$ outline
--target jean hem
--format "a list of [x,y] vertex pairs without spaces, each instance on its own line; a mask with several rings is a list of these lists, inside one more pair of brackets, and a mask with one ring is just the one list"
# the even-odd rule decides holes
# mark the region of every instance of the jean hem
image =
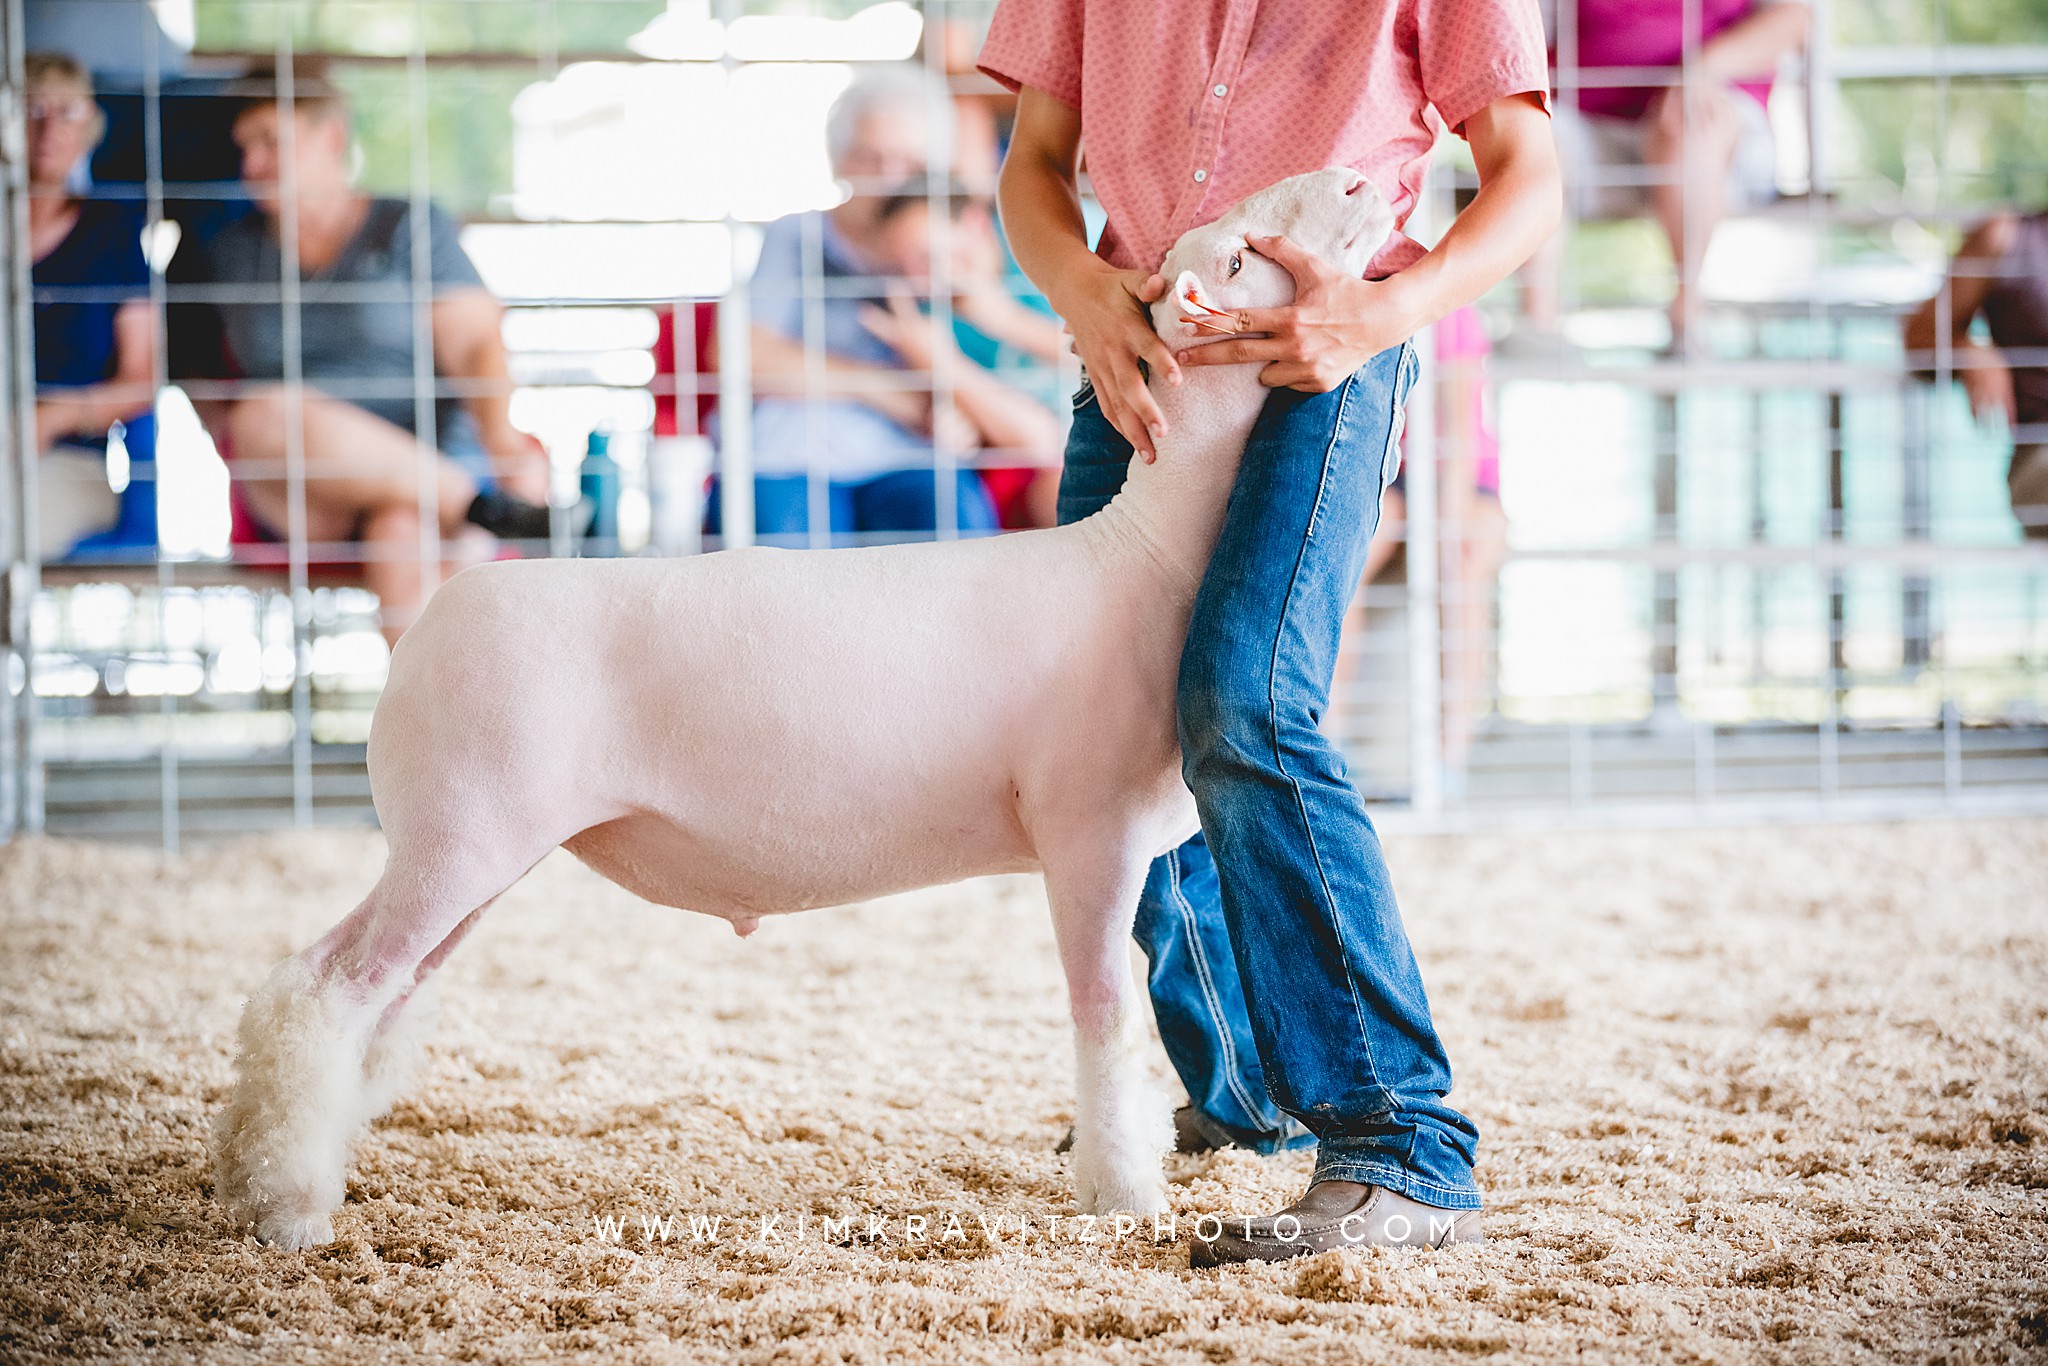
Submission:
[[1475,1210],[1484,1207],[1477,1185],[1445,1186],[1419,1176],[1395,1163],[1383,1160],[1357,1158],[1319,1153],[1310,1184],[1338,1180],[1378,1186],[1431,1207],[1461,1210]]
[[1314,1135],[1295,1123],[1282,1132],[1242,1130],[1215,1118],[1198,1106],[1192,1106],[1192,1116],[1194,1128],[1218,1148],[1241,1147],[1265,1156],[1315,1146]]

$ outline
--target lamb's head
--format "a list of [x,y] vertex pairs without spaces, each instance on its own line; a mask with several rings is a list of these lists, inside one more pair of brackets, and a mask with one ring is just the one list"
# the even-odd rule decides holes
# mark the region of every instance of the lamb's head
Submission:
[[[1187,232],[1173,246],[1160,270],[1170,287],[1151,310],[1157,334],[1173,349],[1213,339],[1229,329],[1227,315],[1236,309],[1284,306],[1293,301],[1295,284],[1286,268],[1249,248],[1248,236],[1283,235],[1308,252],[1332,262],[1346,273],[1358,277],[1394,229],[1391,207],[1367,178],[1349,168],[1332,168],[1289,177],[1243,199],[1220,219]],[[1226,314],[1207,328],[1185,320]]]

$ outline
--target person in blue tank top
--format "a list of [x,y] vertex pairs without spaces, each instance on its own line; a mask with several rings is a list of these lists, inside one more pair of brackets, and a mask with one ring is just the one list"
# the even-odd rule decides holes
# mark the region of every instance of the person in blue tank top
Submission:
[[122,450],[131,458],[146,461],[152,444],[154,329],[148,305],[149,271],[141,246],[142,217],[131,203],[75,197],[67,187],[74,171],[97,143],[105,127],[87,72],[64,54],[39,52],[25,57],[30,250],[36,383],[35,434],[38,459],[38,552],[44,560],[59,558],[109,530],[121,508],[106,462],[108,429],[123,424]]

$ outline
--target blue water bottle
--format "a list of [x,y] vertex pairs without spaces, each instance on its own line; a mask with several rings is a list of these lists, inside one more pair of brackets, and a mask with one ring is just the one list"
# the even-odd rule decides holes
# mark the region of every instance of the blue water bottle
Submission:
[[619,553],[618,510],[621,483],[619,467],[609,454],[609,438],[605,431],[598,429],[589,434],[586,455],[580,467],[580,495],[593,510],[586,534],[585,555],[613,556]]

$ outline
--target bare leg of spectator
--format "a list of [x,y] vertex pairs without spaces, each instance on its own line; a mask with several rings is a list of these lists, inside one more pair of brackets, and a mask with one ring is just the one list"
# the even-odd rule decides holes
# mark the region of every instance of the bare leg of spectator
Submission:
[[1464,512],[1454,577],[1444,609],[1444,762],[1447,773],[1460,776],[1467,767],[1474,728],[1487,692],[1494,641],[1493,605],[1496,582],[1506,551],[1506,521],[1496,498],[1474,494]]
[[[394,506],[418,508],[423,472],[435,482],[439,528],[445,537],[465,527],[465,513],[478,492],[473,476],[401,428],[351,404],[306,389],[302,401],[307,533],[313,541],[347,540],[366,516]],[[274,532],[288,526],[289,509],[285,469],[288,409],[282,389],[264,389],[236,401],[225,419],[237,465],[248,462],[244,492],[250,507]]]
[[1680,277],[1671,308],[1674,352],[1682,351],[1699,320],[1697,279],[1713,230],[1727,214],[1727,184],[1742,129],[1731,100],[1739,97],[1721,88],[1701,88],[1688,100],[1680,87],[1662,92],[1650,106],[1644,145],[1644,165],[1660,173],[1651,188],[1652,207],[1671,244]]
[[[1497,577],[1506,554],[1506,521],[1496,497],[1474,493],[1456,512],[1458,544],[1450,579],[1442,586],[1442,700],[1443,756],[1447,780],[1458,786],[1467,764],[1477,718],[1487,693],[1494,647],[1493,604]],[[1368,551],[1360,586],[1370,585],[1405,547],[1405,497],[1399,488],[1389,488],[1382,496],[1380,524]],[[1333,695],[1340,696],[1356,674],[1356,652],[1360,647],[1366,622],[1362,603],[1354,603],[1340,648]],[[1406,590],[1382,588],[1381,593]]]
[[1036,528],[1049,528],[1057,525],[1057,507],[1060,472],[1057,467],[1051,467],[1037,473],[1027,491],[1026,506],[1030,519],[1029,526]]
[[363,584],[380,599],[380,628],[388,644],[393,644],[418,618],[433,592],[456,571],[489,558],[490,539],[477,528],[465,527],[443,542],[442,549],[449,557],[436,564],[428,563],[424,574],[421,553],[421,524],[417,506],[392,504],[365,515],[358,530],[364,557]]
[[1390,487],[1383,492],[1379,522],[1369,545],[1358,594],[1345,618],[1332,685],[1332,697],[1343,697],[1356,674],[1356,657],[1364,637],[1366,618],[1363,599],[1365,591],[1405,547],[1405,499],[1400,489]]
[[[478,533],[463,515],[478,492],[473,476],[406,431],[354,405],[308,390],[303,395],[306,538],[311,542],[361,542],[364,585],[378,596],[383,634],[392,644],[422,611],[428,598],[450,572],[479,557],[472,543]],[[289,492],[285,476],[287,407],[282,389],[265,389],[234,403],[224,417],[237,465],[247,472],[242,491],[252,511],[275,532],[290,525]],[[467,547],[454,561],[421,560],[420,488],[423,474],[435,481],[438,528],[445,553]]]
[[1390,487],[1383,491],[1379,522],[1368,548],[1368,552],[1361,578],[1361,583],[1369,583],[1381,574],[1406,545],[1406,520],[1405,495],[1401,489]]

